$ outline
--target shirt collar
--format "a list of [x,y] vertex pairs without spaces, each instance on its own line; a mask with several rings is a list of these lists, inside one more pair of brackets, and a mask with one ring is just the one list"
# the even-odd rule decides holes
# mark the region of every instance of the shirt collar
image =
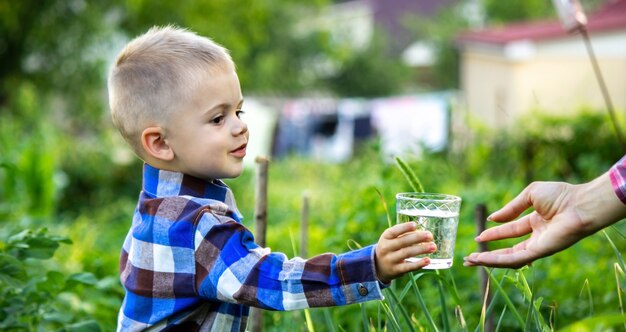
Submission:
[[144,163],[143,176],[143,189],[146,194],[153,197],[184,196],[191,196],[201,198],[216,200],[227,203],[227,197],[231,195],[230,190],[226,184],[219,180],[208,181],[178,172],[161,170]]

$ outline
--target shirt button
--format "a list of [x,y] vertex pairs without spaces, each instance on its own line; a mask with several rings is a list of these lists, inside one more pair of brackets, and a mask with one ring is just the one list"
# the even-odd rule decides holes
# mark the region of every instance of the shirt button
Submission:
[[358,284],[358,291],[361,296],[366,296],[368,293],[368,289],[362,284]]

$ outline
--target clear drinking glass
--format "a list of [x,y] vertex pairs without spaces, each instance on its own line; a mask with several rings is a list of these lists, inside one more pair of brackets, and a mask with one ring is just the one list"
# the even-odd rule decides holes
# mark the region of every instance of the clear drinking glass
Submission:
[[414,258],[406,259],[412,261],[416,261],[424,257],[429,257],[432,262],[423,269],[441,269],[450,268],[453,263],[453,257],[459,218],[459,212],[461,204],[461,198],[456,196],[444,194],[411,192],[407,193],[397,193],[396,200],[397,224],[412,221],[416,223],[418,230],[426,230],[432,233],[437,249],[434,253],[430,254],[419,255]]

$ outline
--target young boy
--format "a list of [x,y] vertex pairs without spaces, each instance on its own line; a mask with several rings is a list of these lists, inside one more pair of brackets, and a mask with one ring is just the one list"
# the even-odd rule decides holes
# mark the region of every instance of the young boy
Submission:
[[384,231],[377,244],[339,255],[327,253],[306,260],[299,258],[288,259],[284,254],[272,252],[255,244],[252,234],[243,225],[231,191],[220,179],[238,177],[241,173],[249,136],[248,128],[241,118],[243,99],[234,63],[226,50],[209,39],[175,27],[156,27],[133,40],[122,50],[113,66],[108,80],[109,100],[113,122],[133,150],[144,162],[143,186],[129,232],[124,242],[120,260],[121,281],[126,292],[118,319],[118,331],[158,330],[206,331],[210,330],[245,331],[249,305],[271,310],[291,310],[311,307],[344,305],[382,298],[381,287],[407,272],[417,270],[430,263],[427,258],[413,263],[404,261],[408,257],[435,251],[431,233],[416,231],[414,223],[398,224]]

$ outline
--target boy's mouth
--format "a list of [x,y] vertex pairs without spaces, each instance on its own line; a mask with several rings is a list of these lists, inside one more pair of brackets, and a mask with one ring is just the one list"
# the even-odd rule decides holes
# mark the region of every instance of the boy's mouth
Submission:
[[245,143],[243,144],[237,148],[231,151],[230,154],[236,157],[241,158],[245,157],[246,153],[246,151],[247,143]]

